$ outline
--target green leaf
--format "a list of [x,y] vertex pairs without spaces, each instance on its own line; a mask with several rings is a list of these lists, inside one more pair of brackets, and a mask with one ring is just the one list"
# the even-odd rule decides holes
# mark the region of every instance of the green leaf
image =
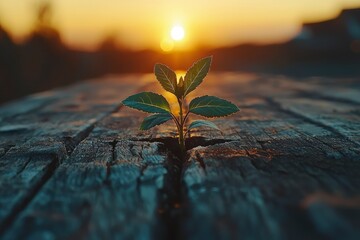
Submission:
[[166,113],[171,112],[169,104],[165,98],[161,95],[150,92],[143,92],[131,96],[126,99],[122,101],[123,104],[129,107],[142,111],[152,113]]
[[169,113],[162,113],[160,114],[156,114],[146,117],[142,123],[140,127],[141,130],[147,130],[157,125],[163,124],[164,123],[173,118],[172,117]]
[[185,76],[184,87],[184,96],[185,96],[195,89],[198,85],[200,85],[203,80],[207,74],[210,68],[212,57],[212,56],[201,59],[192,65],[192,66],[187,72]]
[[177,80],[175,72],[165,65],[161,64],[155,64],[154,71],[157,79],[165,90],[170,92],[174,94],[176,94],[176,90]]
[[207,127],[215,129],[220,131],[220,130],[217,126],[217,125],[212,122],[204,120],[197,120],[195,121],[194,121],[189,125],[188,130],[190,130],[196,128],[203,127]]
[[206,117],[221,117],[229,115],[239,111],[239,109],[237,106],[230,102],[213,96],[209,96],[205,95],[207,96],[198,97],[192,100],[189,105],[189,112],[200,115]]

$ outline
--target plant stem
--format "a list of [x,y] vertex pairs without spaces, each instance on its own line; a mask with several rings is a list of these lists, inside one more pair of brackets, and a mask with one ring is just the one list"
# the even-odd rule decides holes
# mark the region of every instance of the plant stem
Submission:
[[170,113],[173,119],[173,120],[177,127],[177,128],[179,132],[180,124],[178,120],[174,114]]
[[183,118],[183,114],[182,107],[183,99],[179,99],[178,97],[178,100],[180,111],[179,113],[180,117],[179,137],[179,142],[180,150],[183,156],[183,153],[184,155],[186,149],[185,147],[184,130],[185,119]]

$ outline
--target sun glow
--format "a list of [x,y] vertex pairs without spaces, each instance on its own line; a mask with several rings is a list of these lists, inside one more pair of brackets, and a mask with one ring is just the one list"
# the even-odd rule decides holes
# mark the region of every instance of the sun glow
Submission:
[[182,25],[178,24],[175,24],[170,30],[170,32],[167,32],[163,38],[160,43],[160,48],[165,52],[170,52],[176,49],[182,49],[188,45],[187,42],[188,41],[184,41],[185,33],[185,31]]
[[169,52],[173,50],[174,46],[174,42],[170,39],[165,38],[161,41],[160,45],[161,49],[165,52]]
[[[75,48],[93,50],[97,49],[104,39],[109,36],[114,36],[119,45],[132,50],[142,50],[149,49],[170,52],[177,50],[191,50],[201,46],[208,48],[214,48],[230,46],[246,43],[256,43],[267,44],[287,41],[299,33],[302,22],[314,22],[336,17],[342,9],[360,7],[360,0],[354,0],[259,0],[192,1],[188,0],[180,1],[150,1],[146,0],[128,1],[74,0],[50,1],[30,0],[26,1],[0,0],[0,25],[13,36],[16,41],[20,41],[30,35],[36,22],[36,7],[42,2],[50,2],[52,7],[51,25],[60,33],[63,42]],[[206,2],[206,11],[204,11],[204,2]]]
[[180,25],[175,25],[171,30],[171,38],[176,41],[179,41],[183,39],[185,35],[185,33],[184,28]]

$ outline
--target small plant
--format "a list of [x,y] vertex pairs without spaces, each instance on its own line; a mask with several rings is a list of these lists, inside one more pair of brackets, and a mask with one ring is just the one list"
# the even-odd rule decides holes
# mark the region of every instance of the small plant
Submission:
[[138,110],[154,114],[145,118],[140,127],[141,130],[147,130],[153,127],[164,123],[172,119],[177,127],[179,144],[181,152],[185,154],[185,139],[190,130],[199,127],[208,127],[220,130],[213,122],[202,120],[195,120],[186,128],[186,122],[190,113],[196,114],[207,118],[222,117],[232,114],[240,110],[238,107],[230,102],[214,96],[203,96],[194,98],[189,104],[188,109],[184,109],[185,100],[186,96],[202,83],[210,68],[212,57],[206,57],[196,62],[186,73],[185,77],[180,77],[178,80],[175,72],[165,65],[161,64],[155,64],[154,71],[157,79],[165,90],[175,95],[179,106],[179,113],[173,113],[167,100],[161,95],[150,92],[144,92],[133,95],[122,101],[122,103],[127,106]]

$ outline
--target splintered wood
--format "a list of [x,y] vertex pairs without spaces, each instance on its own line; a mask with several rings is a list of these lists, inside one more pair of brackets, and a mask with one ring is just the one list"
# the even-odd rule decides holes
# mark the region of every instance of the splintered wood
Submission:
[[185,159],[180,159],[176,141],[176,129],[170,122],[147,131],[140,131],[139,126],[145,114],[123,107],[120,102],[129,95],[143,91],[164,93],[152,75],[130,75],[114,76],[88,81],[65,88],[36,94],[0,107],[0,239],[7,239],[360,239],[360,83],[355,79],[326,79],[322,78],[296,79],[280,76],[232,73],[212,73],[206,78],[201,88],[190,94],[189,99],[203,95],[214,95],[228,99],[240,106],[241,112],[226,118],[213,120],[222,131],[199,129],[191,132],[187,144],[188,151]]

